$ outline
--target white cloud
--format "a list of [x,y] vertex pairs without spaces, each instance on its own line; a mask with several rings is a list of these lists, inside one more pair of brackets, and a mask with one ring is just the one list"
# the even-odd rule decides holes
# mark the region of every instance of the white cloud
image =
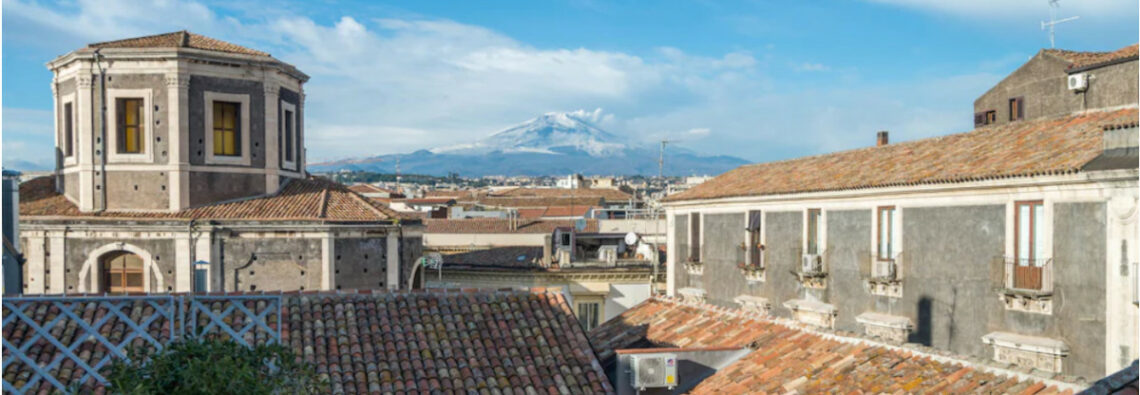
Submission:
[[[767,75],[768,55],[739,50],[705,57],[666,46],[644,55],[582,48],[537,48],[490,29],[446,20],[386,19],[346,16],[326,24],[292,13],[243,22],[220,16],[193,0],[168,0],[149,12],[130,10],[124,0],[105,2],[79,0],[74,11],[62,12],[25,0],[4,0],[5,18],[31,26],[14,41],[18,44],[67,38],[64,44],[52,41],[52,57],[88,42],[188,28],[194,31],[268,51],[308,73],[306,119],[308,157],[313,160],[401,152],[468,142],[546,112],[589,108],[578,113],[614,133],[642,143],[669,138],[702,151],[759,160],[871,144],[875,130],[891,129],[895,141],[955,131],[969,125],[969,102],[997,77],[991,75],[955,77],[916,85],[909,81],[869,87],[855,79],[814,91]],[[11,124],[5,123],[5,143],[42,139],[47,147],[28,154],[5,148],[5,153],[27,158],[50,155],[51,137],[9,133]],[[825,64],[791,61],[804,70],[829,70]],[[43,126],[50,131],[50,114]]]

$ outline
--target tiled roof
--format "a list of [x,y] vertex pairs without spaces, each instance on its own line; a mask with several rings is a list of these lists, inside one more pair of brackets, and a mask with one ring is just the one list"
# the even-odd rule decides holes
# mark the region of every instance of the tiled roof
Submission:
[[384,188],[379,187],[375,185],[364,183],[356,183],[349,186],[348,185],[348,189],[361,194],[377,193],[381,193],[396,194],[394,191]]
[[524,208],[516,210],[521,218],[561,217],[580,217],[585,215],[591,210],[597,208],[589,206],[552,206],[540,208]]
[[40,177],[20,184],[20,216],[25,217],[81,217],[114,219],[119,218],[128,218],[218,220],[291,220],[341,222],[391,221],[403,216],[381,204],[353,192],[343,185],[318,177],[291,180],[277,194],[197,207],[174,212],[138,212],[110,211],[86,213],[80,212],[74,203],[55,190],[53,177]]
[[683,192],[667,197],[665,201],[674,201],[782,194],[970,181],[1026,176],[1075,173],[1102,152],[1102,126],[1134,122],[1138,117],[1137,108],[1096,112],[1051,119],[1007,123],[958,134],[781,161],[746,165],[730,171]]
[[943,357],[935,358],[912,351],[880,345],[864,339],[842,340],[836,336],[827,337],[801,328],[789,322],[718,307],[685,304],[666,298],[655,298],[642,303],[590,331],[591,342],[600,361],[612,358],[617,349],[658,347],[681,348],[716,347],[746,347],[754,351],[718,371],[695,387],[691,393],[830,393],[860,390],[870,393],[1048,393],[1058,390],[1038,380],[1021,380],[1013,376],[994,373],[992,369],[980,369]]
[[1114,51],[1102,52],[1086,52],[1055,49],[1045,49],[1044,52],[1064,59],[1070,62],[1069,70],[1096,68],[1095,67],[1120,61],[1137,59],[1140,52],[1140,46],[1134,44]]
[[451,204],[455,204],[455,199],[448,197],[430,197],[428,198],[418,198],[406,199],[402,201],[405,203],[411,205],[432,205]]
[[[442,393],[593,394],[613,392],[563,294],[555,290],[533,289],[527,290],[457,290],[433,292],[284,293],[280,312],[282,343],[292,348],[303,362],[310,364],[322,378],[327,379],[332,393]],[[24,322],[3,325],[4,340],[20,345],[36,334]],[[88,335],[69,319],[52,332],[66,339],[65,344],[82,341]],[[44,300],[41,307],[24,308],[42,326],[60,313]],[[57,353],[55,347],[42,339],[28,351],[36,361],[50,361]],[[98,330],[115,342],[125,337],[124,324],[115,316]],[[92,363],[102,358],[105,352],[92,341],[75,352]],[[127,302],[122,311],[137,322],[149,308],[143,301]],[[91,301],[75,311],[91,319],[108,315],[107,309]],[[147,328],[151,335],[161,339],[169,338],[168,326],[179,324],[157,319]],[[52,373],[66,383],[83,374],[70,363]],[[12,382],[29,373],[23,363],[13,363],[2,374]],[[276,314],[270,313],[267,322],[276,329]],[[12,357],[5,346],[4,359]],[[254,311],[252,300],[245,305]]]
[[555,197],[597,197],[612,201],[624,201],[632,198],[631,195],[618,189],[608,188],[577,188],[573,189],[561,188],[515,188],[491,193],[490,196],[511,197],[544,197],[548,198]]
[[189,48],[221,52],[268,57],[268,53],[248,48],[220,40],[193,33],[184,30],[175,32],[89,44],[87,48]]
[[579,196],[569,197],[499,197],[487,196],[478,199],[478,203],[485,206],[496,207],[521,208],[543,208],[553,206],[601,206],[606,198],[600,197]]
[[1134,395],[1140,393],[1140,361],[1134,360],[1131,364],[1123,369],[1098,380],[1091,386],[1080,394],[1084,395],[1109,395],[1107,394]]
[[450,267],[463,268],[540,269],[545,269],[542,265],[543,247],[527,246],[503,246],[442,255],[445,266]]
[[[558,227],[572,228],[575,226],[575,220],[530,220],[524,219],[520,220],[517,229],[511,229],[510,219],[488,218],[472,218],[470,219],[425,219],[424,223],[426,226],[425,233],[448,233],[452,234],[473,233],[551,233]],[[586,220],[586,227],[580,232],[589,233],[598,232],[598,225],[597,220]]]

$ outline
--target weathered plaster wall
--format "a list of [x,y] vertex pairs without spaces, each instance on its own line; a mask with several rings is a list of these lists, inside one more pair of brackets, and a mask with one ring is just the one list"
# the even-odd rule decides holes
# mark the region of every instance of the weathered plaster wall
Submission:
[[225,173],[207,172],[189,172],[190,206],[197,206],[234,199],[265,194],[265,176],[260,174]]
[[143,209],[160,210],[168,208],[170,192],[167,191],[168,173],[161,171],[136,171],[106,171],[107,203],[107,209]]
[[1085,73],[1095,78],[1090,79],[1087,91],[1082,93],[1068,90],[1067,77],[1068,62],[1049,56],[1039,54],[996,85],[974,102],[975,113],[991,110],[996,111],[996,125],[1009,123],[1009,99],[1023,96],[1024,120],[1057,116],[1089,109],[1114,107],[1137,103],[1138,87],[1138,63],[1133,61],[1090,70]]
[[671,274],[675,276],[675,283],[677,289],[688,287],[693,287],[692,280],[690,276],[682,265],[687,261],[689,254],[688,214],[676,215],[674,221],[674,227],[676,244],[675,261],[675,269]]
[[1054,257],[1056,298],[1054,302],[1053,326],[1046,335],[1065,341],[1073,352],[1064,361],[1066,373],[1080,375],[1090,379],[1101,377],[1105,372],[1104,362],[1106,313],[1105,293],[1106,275],[1104,268],[1106,257],[1106,226],[1107,216],[1105,203],[1058,203],[1054,205]]
[[784,317],[791,317],[790,311],[782,305],[785,301],[802,297],[801,287],[793,272],[797,272],[802,259],[803,225],[803,211],[789,211],[785,212],[764,212],[766,247],[765,263],[766,267],[766,278],[761,295],[766,298],[772,306],[772,314]]
[[383,236],[374,238],[348,238],[335,240],[335,259],[334,263],[335,271],[335,282],[337,289],[384,289],[386,285],[386,240]]
[[[225,291],[276,290],[303,290],[320,289],[322,272],[322,247],[320,238],[284,238],[264,239],[222,238],[221,243],[222,259],[221,266]],[[255,254],[258,259],[251,259]]]
[[704,216],[704,229],[706,233],[702,261],[705,265],[702,280],[707,284],[716,284],[706,288],[708,302],[712,304],[733,307],[739,306],[732,300],[737,296],[743,294],[753,294],[759,292],[760,282],[749,285],[738,268],[738,263],[744,262],[744,251],[740,247],[744,241],[745,213],[710,214]]
[[[151,291],[156,292],[172,291],[175,279],[174,268],[175,247],[173,239],[108,239],[66,238],[64,245],[65,257],[64,264],[65,268],[64,279],[66,292],[79,292],[80,273],[85,262],[94,251],[109,244],[126,243],[145,250],[151,254],[154,264],[161,274],[164,282],[162,288],[158,288],[154,275],[151,280],[152,287]],[[89,271],[88,276],[98,276],[102,268],[93,265]],[[103,290],[97,290],[87,289],[88,292],[102,292]],[[51,264],[45,264],[46,269]],[[48,275],[55,276],[55,272]]]
[[405,289],[414,268],[415,261],[423,255],[423,238],[419,236],[409,236],[405,235],[400,238],[400,249],[399,253],[400,259],[400,273],[399,280],[401,289]]
[[855,317],[864,312],[875,309],[877,298],[887,307],[886,311],[892,311],[892,304],[897,303],[897,298],[878,297],[871,294],[867,285],[863,266],[868,265],[871,257],[870,242],[872,235],[872,226],[873,209],[860,210],[828,211],[826,224],[828,236],[826,250],[829,273],[828,280],[828,301],[837,307],[841,313],[836,316],[836,329],[862,333],[861,325],[855,322]]

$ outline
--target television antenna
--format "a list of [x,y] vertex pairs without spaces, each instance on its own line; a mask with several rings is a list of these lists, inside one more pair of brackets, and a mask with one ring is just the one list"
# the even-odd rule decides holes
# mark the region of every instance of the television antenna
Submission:
[[1048,0],[1050,8],[1050,21],[1048,22],[1041,21],[1041,29],[1044,30],[1048,29],[1050,44],[1050,48],[1055,48],[1055,26],[1059,24],[1079,19],[1079,16],[1074,16],[1058,20],[1056,18],[1056,11],[1059,7],[1059,0]]

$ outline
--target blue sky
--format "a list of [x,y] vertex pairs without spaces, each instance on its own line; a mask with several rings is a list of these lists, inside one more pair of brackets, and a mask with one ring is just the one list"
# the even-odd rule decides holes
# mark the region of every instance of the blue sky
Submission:
[[[870,145],[877,130],[890,130],[893,142],[969,130],[973,99],[1049,43],[1038,23],[1049,16],[1046,0],[709,1],[489,1],[485,2],[257,1],[167,0],[153,3],[113,0],[32,1],[3,0],[3,161],[6,166],[51,165],[51,75],[43,65],[52,58],[92,42],[186,29],[269,52],[313,76],[306,86],[307,146],[312,160],[402,152],[471,141],[546,112],[603,109],[599,126],[636,144],[668,138],[697,151],[738,156],[751,161],[765,161]],[[1140,29],[1136,0],[1068,0],[1061,3],[1059,16],[1081,15],[1081,20],[1058,26],[1057,47],[1078,50],[1113,50],[1136,42]]]

